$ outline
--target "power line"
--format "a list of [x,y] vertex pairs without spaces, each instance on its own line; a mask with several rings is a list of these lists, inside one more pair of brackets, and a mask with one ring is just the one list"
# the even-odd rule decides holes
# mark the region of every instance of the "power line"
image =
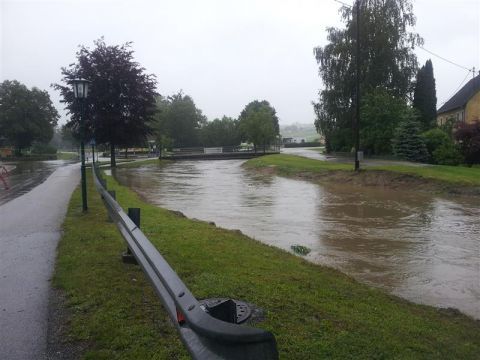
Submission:
[[457,88],[452,94],[452,95],[447,98],[440,106],[442,106],[456,94],[460,89],[463,85],[472,70],[468,69],[467,69],[468,71],[465,77]]
[[353,8],[353,6],[339,0],[334,0],[334,1],[343,5],[350,8]]
[[470,72],[473,70],[463,66],[458,64],[443,57],[421,46],[419,46],[419,48],[441,59],[449,63],[465,70],[467,70]]

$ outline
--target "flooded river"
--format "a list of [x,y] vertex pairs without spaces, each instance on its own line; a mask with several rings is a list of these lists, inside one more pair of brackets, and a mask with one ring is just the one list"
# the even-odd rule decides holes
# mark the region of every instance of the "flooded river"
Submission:
[[303,181],[252,173],[241,168],[242,160],[219,161],[185,161],[173,163],[163,167],[119,168],[115,174],[120,182],[135,189],[153,204],[183,212],[188,217],[211,221],[224,228],[237,229],[258,240],[290,251],[291,245],[300,244],[308,247],[313,251],[306,257],[310,261],[334,267],[365,283],[383,288],[392,293],[416,302],[445,307],[454,307],[475,318],[480,318],[480,199],[430,196],[410,191],[396,191],[377,188],[362,188],[338,184],[325,186]]

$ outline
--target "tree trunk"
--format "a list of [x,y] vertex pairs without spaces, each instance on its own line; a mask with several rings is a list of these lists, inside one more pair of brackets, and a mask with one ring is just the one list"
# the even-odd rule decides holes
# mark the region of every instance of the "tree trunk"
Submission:
[[111,164],[111,168],[115,168],[116,167],[115,150],[115,146],[112,142],[110,145]]
[[257,154],[257,147],[255,143],[254,144],[254,153]]
[[128,149],[126,146],[125,151],[125,159],[127,159],[128,155]]

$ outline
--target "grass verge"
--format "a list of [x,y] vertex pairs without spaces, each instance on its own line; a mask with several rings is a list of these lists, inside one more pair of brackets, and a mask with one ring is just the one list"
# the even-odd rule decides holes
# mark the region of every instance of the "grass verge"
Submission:
[[79,157],[78,153],[74,152],[60,152],[60,151],[56,153],[57,159],[58,160],[79,160]]
[[[480,350],[480,323],[453,311],[445,311],[426,306],[416,305],[361,284],[335,270],[316,265],[276,248],[268,246],[233,231],[225,230],[206,223],[185,218],[166,210],[145,203],[133,192],[109,178],[109,190],[115,190],[122,207],[140,207],[142,212],[142,229],[184,281],[198,299],[227,296],[252,302],[265,310],[265,321],[257,325],[275,333],[281,358],[288,359],[350,358],[361,359],[399,358],[414,359],[472,359],[477,358]],[[118,255],[124,248],[123,242],[113,225],[105,222],[106,212],[89,180],[89,213],[81,214],[79,190],[74,193],[64,226],[64,235],[59,246],[54,284],[66,293],[71,316],[68,337],[73,341],[85,341],[88,345],[87,359],[176,359],[186,355],[174,331],[137,266],[122,264]]]
[[88,176],[88,213],[83,214],[81,208],[81,194],[78,187],[73,194],[63,226],[63,235],[59,244],[53,285],[65,295],[68,318],[62,322],[69,325],[63,335],[57,340],[65,343],[64,349],[72,348],[71,344],[82,343],[81,348],[86,349],[83,355],[83,359],[185,359],[189,358],[168,318],[139,267],[121,263],[120,254],[125,250],[125,246],[115,226],[107,221],[107,212],[91,181]]
[[[365,168],[360,172],[360,176],[365,175],[377,175],[380,173],[385,173],[393,175],[390,180],[395,182],[395,175],[406,175],[425,180],[429,180],[443,183],[447,185],[455,185],[475,187],[480,186],[480,168],[476,167],[448,166],[439,165],[423,166],[389,165],[385,166],[377,166]],[[354,175],[351,164],[338,163],[312,159],[293,155],[276,154],[252,159],[246,162],[246,167],[261,169],[269,168],[281,175],[289,176],[308,173],[315,175],[324,175],[330,171],[339,171]]]

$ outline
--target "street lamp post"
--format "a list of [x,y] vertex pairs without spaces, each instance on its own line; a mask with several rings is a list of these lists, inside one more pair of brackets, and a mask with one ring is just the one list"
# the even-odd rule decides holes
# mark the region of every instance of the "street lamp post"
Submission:
[[85,166],[85,122],[84,115],[85,117],[85,102],[88,95],[89,85],[90,81],[83,79],[73,79],[73,85],[74,95],[77,100],[80,104],[81,108],[80,122],[81,134],[81,176],[82,198],[82,206],[83,212],[86,212],[88,208],[87,203],[86,175]]
[[356,48],[355,65],[356,71],[355,82],[355,87],[356,97],[355,101],[356,105],[355,126],[354,134],[355,138],[355,171],[359,171],[360,167],[359,155],[360,121],[360,0],[356,0],[355,8],[356,16]]

